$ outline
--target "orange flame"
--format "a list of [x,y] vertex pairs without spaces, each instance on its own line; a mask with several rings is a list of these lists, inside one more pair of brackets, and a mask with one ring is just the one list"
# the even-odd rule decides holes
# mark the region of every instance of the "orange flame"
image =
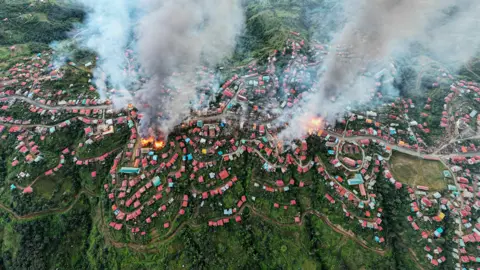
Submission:
[[313,117],[308,123],[307,121],[307,126],[308,134],[312,134],[317,131],[321,130],[323,122],[322,118],[318,117]]
[[154,144],[154,148],[156,149],[160,149],[164,147],[165,145],[164,141],[155,141]]
[[311,124],[315,127],[320,127],[322,123],[322,119],[320,118],[315,118],[311,119]]
[[150,144],[153,144],[155,141],[154,137],[151,137],[147,138],[143,138],[141,139],[141,143],[142,147],[144,147]]

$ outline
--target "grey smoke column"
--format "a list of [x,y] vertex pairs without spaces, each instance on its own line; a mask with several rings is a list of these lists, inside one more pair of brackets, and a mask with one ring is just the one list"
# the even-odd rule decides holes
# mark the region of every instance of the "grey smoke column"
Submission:
[[[142,18],[138,27],[138,46],[139,58],[143,68],[151,79],[136,95],[137,106],[144,115],[141,132],[145,136],[149,127],[154,126],[166,134],[189,113],[189,101],[195,96],[194,79],[194,69],[200,65],[214,66],[233,52],[236,44],[236,38],[244,28],[244,15],[240,1],[236,0],[168,0],[150,4],[148,9],[152,11]],[[165,89],[171,89],[171,94],[164,94]],[[163,119],[156,121],[159,114],[163,114]],[[171,74],[177,72],[177,77]]]
[[130,78],[123,74],[123,70],[126,64],[125,51],[131,39],[133,25],[137,19],[136,11],[137,7],[133,1],[129,0],[74,0],[74,2],[82,5],[87,13],[86,21],[82,25],[78,26],[78,33],[73,36],[80,46],[95,51],[98,57],[95,69],[93,73],[94,77],[94,82],[102,98],[105,98],[107,89],[106,82],[107,78],[112,87],[118,89],[125,89],[130,82]]
[[[410,49],[410,45],[414,43],[427,49],[434,59],[441,62],[446,62],[455,69],[478,52],[480,41],[480,30],[478,16],[480,9],[480,1],[475,0],[344,0],[347,21],[345,25],[334,37],[333,46],[341,45],[348,48],[353,58],[345,59],[334,52],[330,52],[324,62],[325,72],[320,75],[318,91],[311,95],[303,107],[303,112],[296,113],[291,125],[280,136],[286,140],[300,137],[306,133],[305,127],[301,126],[302,119],[317,114],[323,114],[328,113],[330,117],[335,114],[344,112],[346,107],[352,102],[368,102],[373,80],[361,75],[364,68],[383,64],[389,59],[407,53]],[[335,103],[330,100],[338,95],[342,96]],[[448,9],[456,12],[447,13]]]
[[349,61],[342,60],[336,53],[331,53],[327,58],[325,64],[327,68],[323,78],[322,92],[325,98],[329,98],[341,92],[356,98],[361,98],[366,94],[362,92],[350,91],[351,87],[346,87],[367,64],[383,60],[390,55],[397,45],[406,39],[413,38],[418,34],[424,32],[427,24],[435,13],[446,7],[450,1],[438,0],[367,0],[358,4],[352,3],[346,6],[356,9],[348,11],[353,17],[335,39],[334,44],[346,45],[353,56]]

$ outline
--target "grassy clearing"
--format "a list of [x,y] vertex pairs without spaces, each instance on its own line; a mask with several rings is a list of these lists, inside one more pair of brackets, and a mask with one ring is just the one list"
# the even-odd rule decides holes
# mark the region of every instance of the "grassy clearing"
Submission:
[[56,182],[57,178],[55,177],[42,176],[35,184],[35,189],[37,189],[38,193],[42,195],[44,198],[48,199],[52,197],[52,193],[55,188],[57,183]]
[[0,60],[5,60],[5,61],[11,58],[16,58],[19,57],[25,56],[30,54],[30,50],[29,49],[28,44],[16,44],[15,47],[15,52],[13,57],[10,51],[10,46],[0,46]]
[[396,180],[414,186],[420,185],[427,186],[432,190],[438,191],[446,188],[447,182],[444,178],[442,171],[446,169],[441,162],[435,161],[425,160],[407,155],[399,152],[394,152],[391,160],[391,165],[392,173]]
[[34,191],[39,193],[43,197],[47,199],[55,200],[56,201],[60,200],[62,196],[66,193],[72,193],[72,183],[71,179],[67,177],[61,172],[53,176],[41,176],[37,181],[34,186]]

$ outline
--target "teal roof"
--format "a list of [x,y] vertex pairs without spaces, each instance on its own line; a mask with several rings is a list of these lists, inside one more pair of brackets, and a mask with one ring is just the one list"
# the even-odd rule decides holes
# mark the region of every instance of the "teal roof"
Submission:
[[364,182],[363,178],[361,174],[355,174],[355,176],[347,181],[349,185],[356,185],[363,184]]
[[130,174],[134,173],[138,174],[140,172],[140,168],[128,167],[122,167],[119,172],[122,173]]
[[16,186],[13,184],[11,184],[10,189],[12,190],[16,189]]
[[153,180],[153,182],[152,180],[154,186],[156,187],[160,185],[161,183],[160,177],[158,176],[156,176]]

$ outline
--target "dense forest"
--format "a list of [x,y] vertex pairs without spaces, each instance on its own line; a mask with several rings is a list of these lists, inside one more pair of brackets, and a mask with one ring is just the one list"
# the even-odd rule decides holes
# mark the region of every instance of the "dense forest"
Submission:
[[0,17],[3,21],[0,24],[0,45],[18,44],[33,43],[34,46],[40,46],[40,44],[48,44],[54,41],[67,38],[69,31],[73,29],[73,24],[84,19],[84,12],[77,8],[73,8],[50,3],[36,4],[30,4],[29,2],[19,1],[18,2],[5,0],[0,0]]

